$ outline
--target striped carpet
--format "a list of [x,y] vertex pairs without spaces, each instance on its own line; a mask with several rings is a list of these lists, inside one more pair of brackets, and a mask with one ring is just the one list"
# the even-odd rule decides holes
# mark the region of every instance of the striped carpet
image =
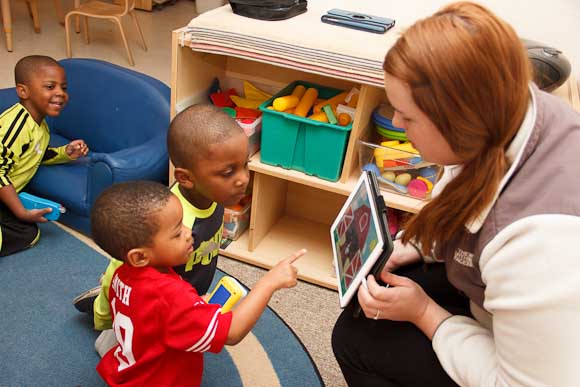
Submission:
[[[60,386],[105,386],[94,369],[100,359],[94,349],[94,342],[98,332],[93,331],[91,318],[76,311],[70,302],[75,296],[94,285],[107,264],[107,259],[99,253],[54,224],[41,224],[41,241],[32,249],[0,259],[0,386]],[[281,319],[272,310],[267,309],[251,333],[238,346],[228,347],[219,354],[206,354],[202,386],[301,387],[322,385],[318,370],[300,341]],[[215,282],[224,272],[217,272]]]

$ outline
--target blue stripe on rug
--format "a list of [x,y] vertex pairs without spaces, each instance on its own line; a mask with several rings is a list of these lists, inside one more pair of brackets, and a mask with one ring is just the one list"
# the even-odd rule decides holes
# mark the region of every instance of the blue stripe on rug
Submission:
[[[0,259],[0,281],[2,288],[0,295],[0,327],[0,386],[105,386],[95,370],[99,357],[94,348],[94,342],[99,332],[92,330],[92,318],[77,312],[71,302],[76,295],[94,286],[108,263],[107,259],[97,252],[57,226],[49,223],[40,225],[42,235],[38,245],[28,250]],[[263,366],[272,368],[282,387],[321,386],[322,382],[317,368],[299,340],[280,318],[268,307],[252,332],[272,363]],[[240,372],[228,351],[224,350],[219,354],[206,354],[202,387],[222,386],[242,386]],[[224,274],[218,271],[214,283]]]

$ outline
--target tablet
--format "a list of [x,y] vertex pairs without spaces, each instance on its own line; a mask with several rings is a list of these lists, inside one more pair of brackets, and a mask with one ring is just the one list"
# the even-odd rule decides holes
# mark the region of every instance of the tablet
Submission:
[[346,307],[356,294],[359,286],[364,278],[371,273],[377,277],[393,250],[392,240],[388,232],[387,213],[383,198],[380,194],[376,178],[372,172],[363,171],[353,190],[330,229],[334,260],[338,284],[339,301],[341,308]]

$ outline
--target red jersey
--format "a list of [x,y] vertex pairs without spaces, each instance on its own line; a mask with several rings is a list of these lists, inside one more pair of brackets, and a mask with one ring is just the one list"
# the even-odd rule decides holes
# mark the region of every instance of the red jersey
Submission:
[[220,352],[226,341],[232,318],[231,312],[222,315],[220,305],[208,304],[200,298],[195,289],[187,282],[183,280],[170,268],[168,273],[161,273],[152,267],[136,268],[126,264],[119,267],[113,276],[109,292],[109,298],[116,338],[119,343],[106,354],[97,367],[97,371],[109,386],[200,386],[203,369],[203,352]]

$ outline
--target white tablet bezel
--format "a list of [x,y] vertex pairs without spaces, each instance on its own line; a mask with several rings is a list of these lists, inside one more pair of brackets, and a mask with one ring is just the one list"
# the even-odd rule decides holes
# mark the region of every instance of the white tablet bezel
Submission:
[[[371,188],[369,178],[367,174],[363,172],[346,201],[330,229],[330,234],[333,252],[333,257],[337,280],[340,308],[346,307],[357,291],[362,279],[368,275],[381,255],[385,244],[385,240],[379,221],[379,214],[373,191]],[[372,224],[375,228],[378,242],[352,281],[350,285],[343,294],[341,280],[341,273],[338,250],[335,242],[334,233],[341,222],[351,204],[355,194],[363,187],[369,199],[372,220]]]

